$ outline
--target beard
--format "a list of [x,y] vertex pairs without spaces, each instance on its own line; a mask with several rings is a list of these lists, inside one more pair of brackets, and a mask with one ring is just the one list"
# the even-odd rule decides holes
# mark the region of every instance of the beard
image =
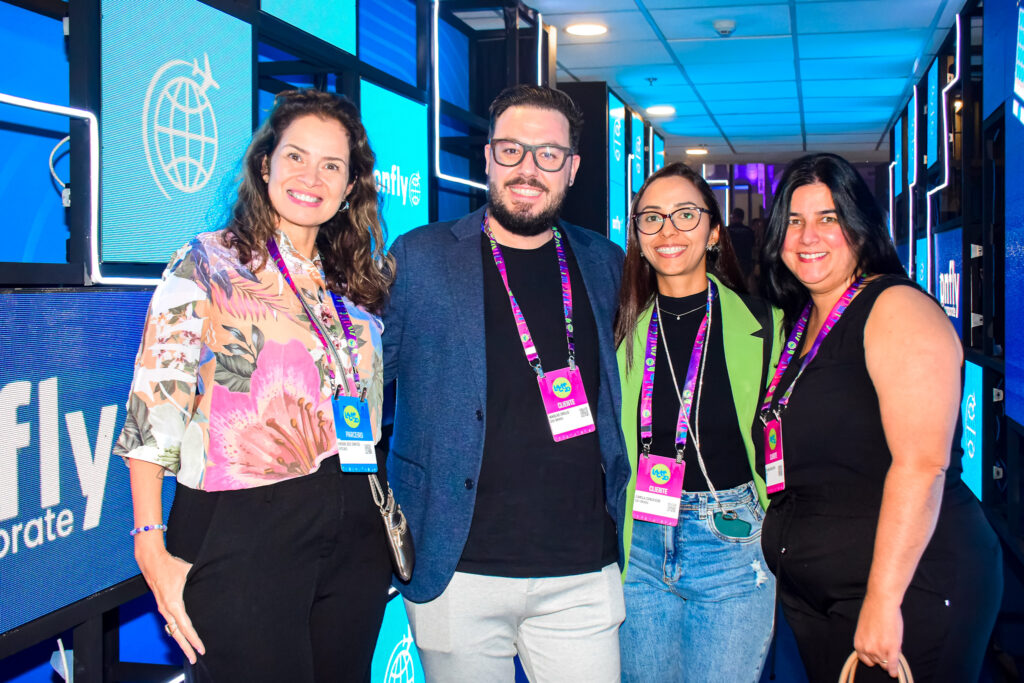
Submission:
[[[503,199],[495,182],[491,181],[489,185],[489,214],[502,227],[514,234],[526,237],[540,235],[554,226],[558,219],[565,196],[565,187],[558,194],[551,194],[548,202],[537,215],[531,215],[528,208],[518,209],[514,201],[510,204]],[[538,181],[517,177],[506,180],[504,185],[527,185],[548,193],[550,189]]]

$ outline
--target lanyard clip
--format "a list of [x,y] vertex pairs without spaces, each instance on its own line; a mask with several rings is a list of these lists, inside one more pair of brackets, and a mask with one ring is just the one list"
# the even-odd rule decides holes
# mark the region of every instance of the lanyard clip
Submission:
[[642,448],[644,457],[649,457],[651,447],[652,439],[650,436],[645,439],[641,438]]
[[541,362],[539,358],[537,358],[529,362],[533,370],[535,371],[539,378],[543,378],[544,374]]
[[684,459],[684,450],[677,446],[676,453],[676,460],[677,464],[681,464]]
[[570,353],[568,357],[568,366],[570,371],[573,372],[576,370],[575,357],[574,353]]

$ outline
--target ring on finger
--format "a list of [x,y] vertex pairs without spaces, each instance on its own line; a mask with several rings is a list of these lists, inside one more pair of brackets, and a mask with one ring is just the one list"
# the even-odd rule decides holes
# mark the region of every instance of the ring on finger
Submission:
[[879,663],[883,665],[887,665],[888,664],[888,660],[884,659],[880,659],[879,662]]
[[165,633],[169,636],[173,637],[174,633],[178,630],[178,625],[173,621],[165,623],[164,627]]

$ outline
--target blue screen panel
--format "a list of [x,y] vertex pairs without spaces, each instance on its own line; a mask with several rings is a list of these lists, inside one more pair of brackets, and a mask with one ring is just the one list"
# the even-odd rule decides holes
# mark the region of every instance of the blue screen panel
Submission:
[[627,232],[626,227],[627,216],[626,177],[626,145],[625,106],[615,95],[608,92],[608,103],[609,197],[609,213],[608,236],[610,240],[625,248]]
[[927,291],[929,290],[928,273],[927,269],[928,265],[928,242],[927,238],[920,238],[916,240],[914,257],[915,263],[915,281],[921,288]]
[[[138,574],[127,530],[134,526],[127,468],[110,450],[121,428],[144,319],[151,296],[150,291],[97,291],[48,293],[0,293],[0,415],[0,580],[0,633],[16,627]],[[165,515],[171,499],[165,494]],[[174,491],[169,483],[164,494]]]
[[265,12],[351,54],[356,54],[356,0],[318,0],[314,2],[295,2],[291,0],[261,0],[260,9]]
[[382,214],[388,230],[389,245],[398,235],[429,222],[429,195],[427,185],[429,164],[428,155],[428,122],[426,105],[418,103],[364,80],[361,84],[361,115],[372,148],[376,156],[374,174],[382,204]]
[[961,415],[963,428],[961,446],[963,450],[961,478],[980,502],[983,498],[982,489],[983,459],[983,411],[985,403],[983,397],[983,368],[969,361],[964,362],[964,382]]
[[631,167],[631,188],[633,193],[637,192],[644,182],[647,167],[644,150],[644,124],[643,119],[634,111],[631,115],[631,127],[632,149],[633,159]]
[[653,164],[654,170],[656,171],[664,167],[665,163],[665,142],[663,137],[656,133],[654,137]]
[[469,36],[440,19],[438,34],[439,64],[439,86],[441,98],[464,109],[469,109]]
[[[0,262],[66,263],[66,242],[69,236],[59,188],[50,177],[47,160],[56,144],[69,133],[68,118],[7,105],[0,105],[0,147],[4,152],[0,159],[0,202],[3,206],[6,229],[0,244]],[[15,56],[17,68],[0,69],[0,92],[49,104],[68,106],[68,70],[61,22],[0,1],[0,40],[9,54]],[[55,157],[56,171],[65,183],[69,182],[68,146],[63,146]]]
[[907,155],[905,160],[907,173],[907,181],[908,185],[915,185],[918,161],[917,146],[917,135],[916,98],[913,98],[907,108]]
[[937,292],[940,303],[956,329],[958,334],[962,337],[963,320],[962,297],[963,286],[962,281],[963,268],[962,263],[962,229],[956,229],[934,235],[934,273],[936,274]]
[[424,681],[425,677],[412,635],[403,600],[395,595],[388,603],[372,660],[370,680],[393,683]]
[[250,25],[200,2],[188,0],[165,0],[157,5],[126,0],[101,0],[103,41],[101,47],[101,135],[103,143],[101,227],[103,261],[165,263],[176,250],[198,232],[219,227],[232,198],[233,178],[252,133],[252,42]]
[[416,4],[410,0],[359,0],[359,59],[412,85],[416,85]]
[[938,61],[934,61],[929,70],[927,80],[928,89],[927,100],[927,165],[930,167],[938,161],[938,137],[939,115],[939,94]]
[[1006,125],[1005,130],[1005,229],[1005,343],[1007,414],[1020,424],[1024,424],[1024,308],[1022,304],[1024,300],[1024,155],[1009,151],[1024,149],[1024,125]]
[[900,261],[909,277],[912,270],[909,261],[909,247],[908,243],[896,244],[896,250]]
[[1018,0],[1016,43],[1014,73],[1014,95],[1024,103],[1024,8]]
[[903,144],[904,140],[903,133],[903,120],[901,118],[896,121],[895,128],[895,146],[894,189],[894,196],[899,196],[903,190]]

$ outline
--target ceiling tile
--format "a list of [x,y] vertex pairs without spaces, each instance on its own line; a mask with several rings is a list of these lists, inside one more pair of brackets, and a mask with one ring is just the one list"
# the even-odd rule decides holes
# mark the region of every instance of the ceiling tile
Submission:
[[805,120],[808,124],[829,123],[877,123],[884,126],[893,112],[890,108],[882,107],[867,107],[865,108],[853,108],[828,112],[805,112]]
[[792,37],[787,36],[740,39],[725,39],[719,38],[700,40],[668,41],[685,68],[693,64],[702,64],[714,66],[739,65],[748,70],[761,59],[776,61],[793,61]]
[[776,113],[781,112],[799,112],[799,101],[795,98],[787,98],[783,99],[762,99],[755,102],[746,99],[726,100],[710,102],[709,107],[716,116],[727,114],[738,114],[752,112]]
[[927,29],[908,30],[874,31],[855,33],[803,34],[799,36],[798,41],[801,58],[844,57],[893,57],[915,59],[921,51],[921,47],[932,35]]
[[800,119],[799,112],[789,112],[767,113],[756,111],[746,113],[718,115],[714,117],[727,133],[738,126],[789,125],[800,125]]
[[659,40],[616,43],[615,49],[609,49],[608,45],[602,43],[558,45],[558,61],[571,71],[575,67],[630,66],[646,64],[653,60],[658,63],[664,62],[668,56]]
[[845,96],[886,96],[897,97],[901,95],[906,84],[905,79],[853,79],[831,80],[808,80],[804,79],[801,92],[808,97]]
[[742,98],[749,100],[754,107],[760,98],[776,99],[796,97],[796,81],[768,81],[766,82],[751,82],[735,84],[710,84],[702,85],[697,88],[698,93],[707,101],[722,100],[732,100]]
[[[734,6],[724,8],[651,9],[650,14],[668,40],[691,39],[714,39],[731,41],[745,38],[771,36],[788,35],[791,31],[789,9],[786,5]],[[735,21],[734,32],[727,38],[720,37],[713,24],[720,18]]]
[[799,5],[796,10],[797,28],[800,34],[833,33],[839,26],[844,31],[873,31],[895,29],[929,28],[942,0],[900,0],[896,2],[889,0],[844,0],[837,2],[823,2]]
[[[724,65],[720,64],[694,64],[684,65],[694,84],[725,83],[736,83],[749,81],[751,77],[751,72],[749,64]],[[771,74],[772,80],[790,80],[795,79],[795,72],[793,61],[758,61],[758,73]]]
[[[553,13],[563,13],[581,11],[581,0],[530,0],[529,6],[544,14]],[[620,10],[635,10],[636,6],[634,0],[587,0],[585,11],[592,12]]]
[[801,77],[805,79],[830,79],[840,75],[846,78],[898,78],[906,80],[913,75],[913,58],[873,57],[862,57],[858,58],[833,58],[801,59],[800,64]]
[[809,97],[805,92],[804,101],[804,112],[823,112],[852,110],[861,108],[888,107],[891,113],[897,103],[892,97],[879,96],[857,97],[840,96],[836,97]]

